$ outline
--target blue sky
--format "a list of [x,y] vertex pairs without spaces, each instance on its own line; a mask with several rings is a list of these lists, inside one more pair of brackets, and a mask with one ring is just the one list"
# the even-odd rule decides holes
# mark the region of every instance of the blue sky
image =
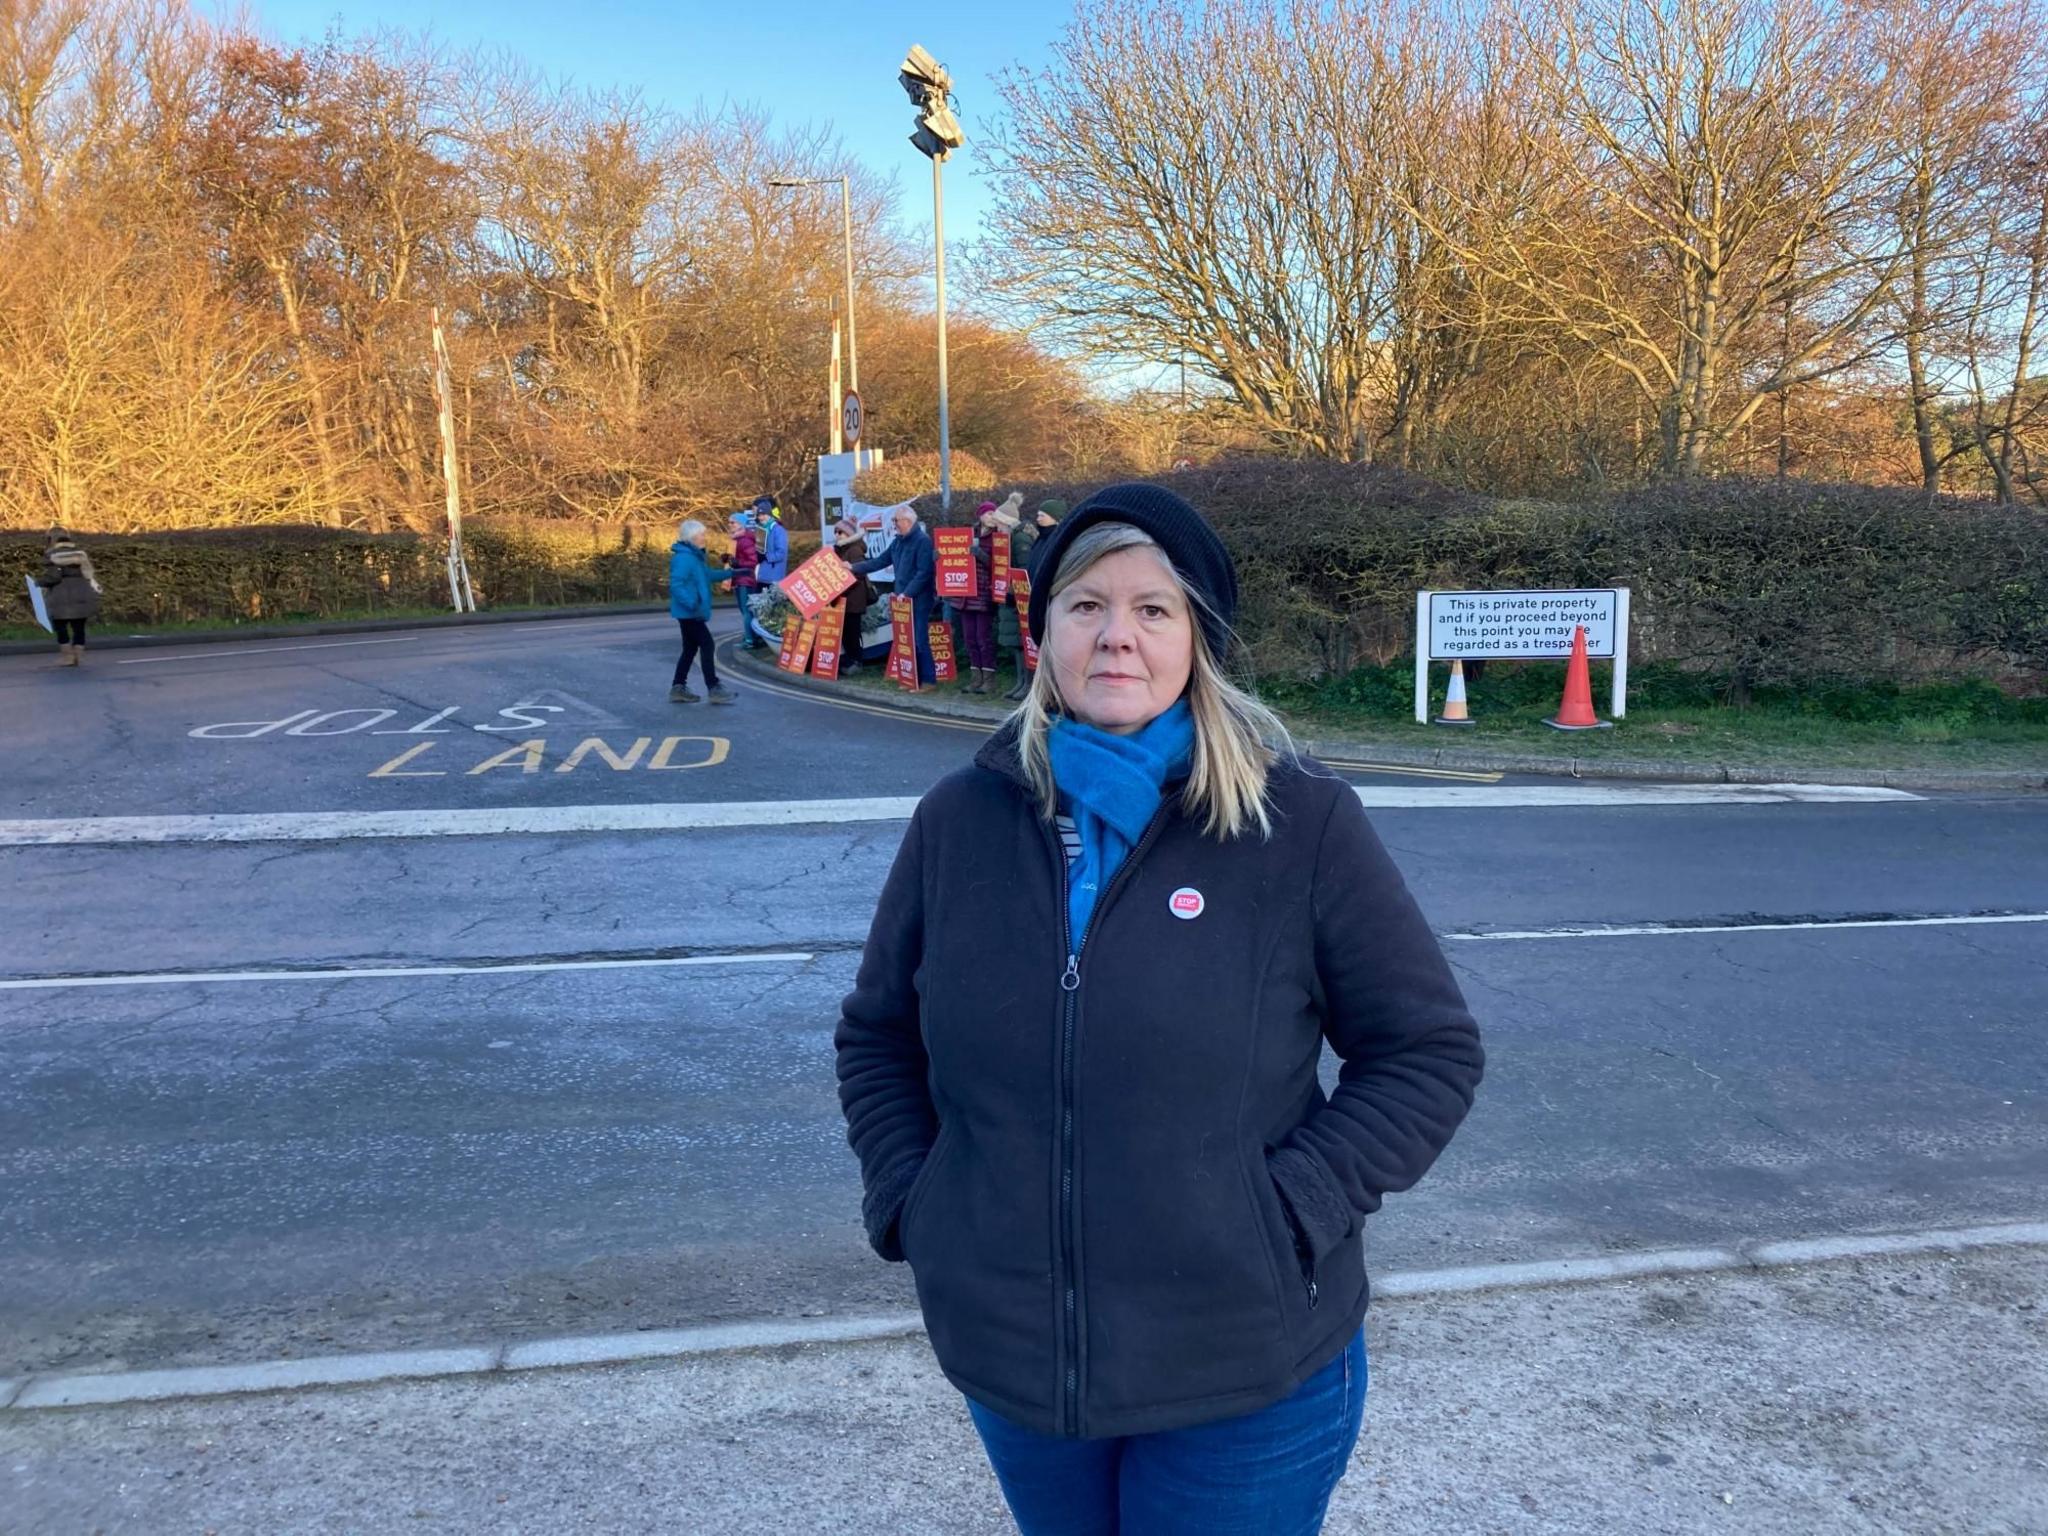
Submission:
[[765,105],[779,123],[830,122],[851,152],[879,172],[898,174],[907,218],[929,223],[928,163],[908,142],[913,112],[894,76],[909,45],[920,42],[951,70],[970,144],[946,163],[948,246],[974,238],[988,201],[974,172],[975,124],[995,110],[994,74],[1013,64],[1039,65],[1072,14],[1074,0],[1013,0],[997,5],[970,3],[912,5],[876,0],[730,0],[720,5],[691,0],[663,5],[605,0],[576,7],[519,0],[439,0],[424,5],[378,0],[212,0],[214,15],[246,14],[265,35],[285,44],[317,40],[332,28],[351,34],[388,28],[429,34],[460,50],[480,45],[518,54],[548,71],[592,86],[637,89],[649,100],[680,108],[731,101]]

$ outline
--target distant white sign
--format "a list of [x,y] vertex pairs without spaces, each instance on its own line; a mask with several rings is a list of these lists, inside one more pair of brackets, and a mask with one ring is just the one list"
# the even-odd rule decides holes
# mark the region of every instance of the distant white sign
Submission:
[[817,456],[821,513],[826,530],[840,513],[828,504],[847,504],[853,502],[852,481],[858,473],[883,462],[884,454],[880,449],[857,449],[839,454],[825,454]]
[[1623,601],[1621,589],[1478,592],[1427,592],[1426,625],[1430,659],[1548,659],[1569,657],[1576,626],[1585,627],[1589,658],[1612,659],[1616,653],[1617,622]]
[[1613,661],[1610,715],[1617,719],[1625,715],[1630,591],[1621,587],[1608,589],[1500,591],[1424,591],[1417,593],[1416,720],[1427,722],[1428,670],[1430,661],[1566,659],[1571,653],[1575,628],[1585,628],[1589,658]]

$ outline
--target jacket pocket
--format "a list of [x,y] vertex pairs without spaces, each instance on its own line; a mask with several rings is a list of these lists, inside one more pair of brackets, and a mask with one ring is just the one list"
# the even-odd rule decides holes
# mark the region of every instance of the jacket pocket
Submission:
[[912,1246],[911,1231],[914,1217],[934,1183],[934,1177],[951,1138],[951,1124],[942,1123],[939,1133],[919,1170],[907,1194],[897,1221],[898,1241],[903,1250],[905,1258],[915,1265],[915,1256]]
[[1265,1148],[1258,1160],[1257,1177],[1262,1196],[1260,1203],[1271,1247],[1280,1273],[1294,1282],[1295,1293],[1312,1312],[1320,1302],[1320,1278],[1317,1264],[1304,1234],[1298,1232],[1294,1221],[1288,1213],[1288,1204],[1272,1174],[1271,1163],[1272,1148]]

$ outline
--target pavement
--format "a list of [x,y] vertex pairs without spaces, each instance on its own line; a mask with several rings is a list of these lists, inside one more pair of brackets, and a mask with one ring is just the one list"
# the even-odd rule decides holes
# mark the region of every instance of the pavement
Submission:
[[[674,626],[653,616],[155,650],[59,671],[26,657],[0,668],[0,1379],[221,1366],[727,1326],[824,1329],[909,1308],[907,1276],[867,1253],[832,1083],[829,1034],[910,801],[978,746],[985,723],[913,719],[744,679],[732,708],[668,704]],[[1490,1073],[1475,1114],[1431,1177],[1368,1224],[1375,1272],[1537,1263],[1746,1242],[2048,1219],[2048,802],[2035,795],[1557,781],[1363,762],[1347,770],[1444,941],[1489,1039]],[[1341,1529],[1493,1529],[2040,1530],[2041,1476],[2015,1439],[2040,1399],[2036,1258],[2017,1251],[1386,1304],[1373,1423]],[[1000,1530],[962,1422],[915,1339],[782,1345],[657,1364],[179,1404],[0,1413],[0,1531],[600,1528]],[[1654,1290],[1713,1325],[1667,1331],[1640,1303]],[[1792,1385],[1799,1413],[1745,1410]],[[1645,1448],[1655,1426],[1688,1429],[1681,1446]]]
[[[1904,1532],[2037,1533],[2048,1523],[2048,1252],[2023,1248],[1941,1257],[1379,1303],[1367,1317],[1370,1381],[1363,1435],[1331,1508],[1330,1532],[1426,1536],[1445,1531],[1723,1533],[1787,1536]],[[11,1533],[239,1533],[386,1531],[832,1533],[975,1536],[1012,1530],[961,1403],[916,1338],[732,1353],[677,1362],[0,1417],[0,1461]]]

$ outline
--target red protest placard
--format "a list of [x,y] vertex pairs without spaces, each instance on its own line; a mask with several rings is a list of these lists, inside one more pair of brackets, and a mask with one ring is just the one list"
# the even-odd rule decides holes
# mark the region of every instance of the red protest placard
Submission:
[[918,683],[913,635],[913,604],[909,597],[892,597],[888,601],[891,629],[891,648],[887,665],[888,675],[901,685],[915,690]]
[[1009,592],[1021,613],[1028,610],[1031,593],[1031,582],[1028,569],[1023,567],[1011,567],[1008,572]]
[[1008,531],[999,529],[993,534],[991,576],[993,590],[991,596],[998,606],[1009,599],[1011,579],[1011,536]]
[[936,622],[928,625],[929,643],[934,660],[936,680],[942,682],[955,680],[957,673],[951,628],[945,624]]
[[814,619],[832,602],[852,586],[857,577],[832,547],[821,550],[776,584],[791,600],[805,619]]
[[804,619],[786,624],[782,639],[782,647],[778,660],[778,668],[794,673],[803,673],[807,668],[818,628],[818,620]]
[[846,617],[843,603],[834,603],[820,615],[811,667],[813,675],[836,680],[839,675]]
[[958,600],[978,596],[978,580],[972,550],[972,530],[964,528],[941,528],[934,532],[937,566],[937,594],[943,600]]
[[1038,665],[1038,647],[1035,641],[1031,637],[1027,628],[1021,634],[1022,646],[1027,670],[1036,672]]

